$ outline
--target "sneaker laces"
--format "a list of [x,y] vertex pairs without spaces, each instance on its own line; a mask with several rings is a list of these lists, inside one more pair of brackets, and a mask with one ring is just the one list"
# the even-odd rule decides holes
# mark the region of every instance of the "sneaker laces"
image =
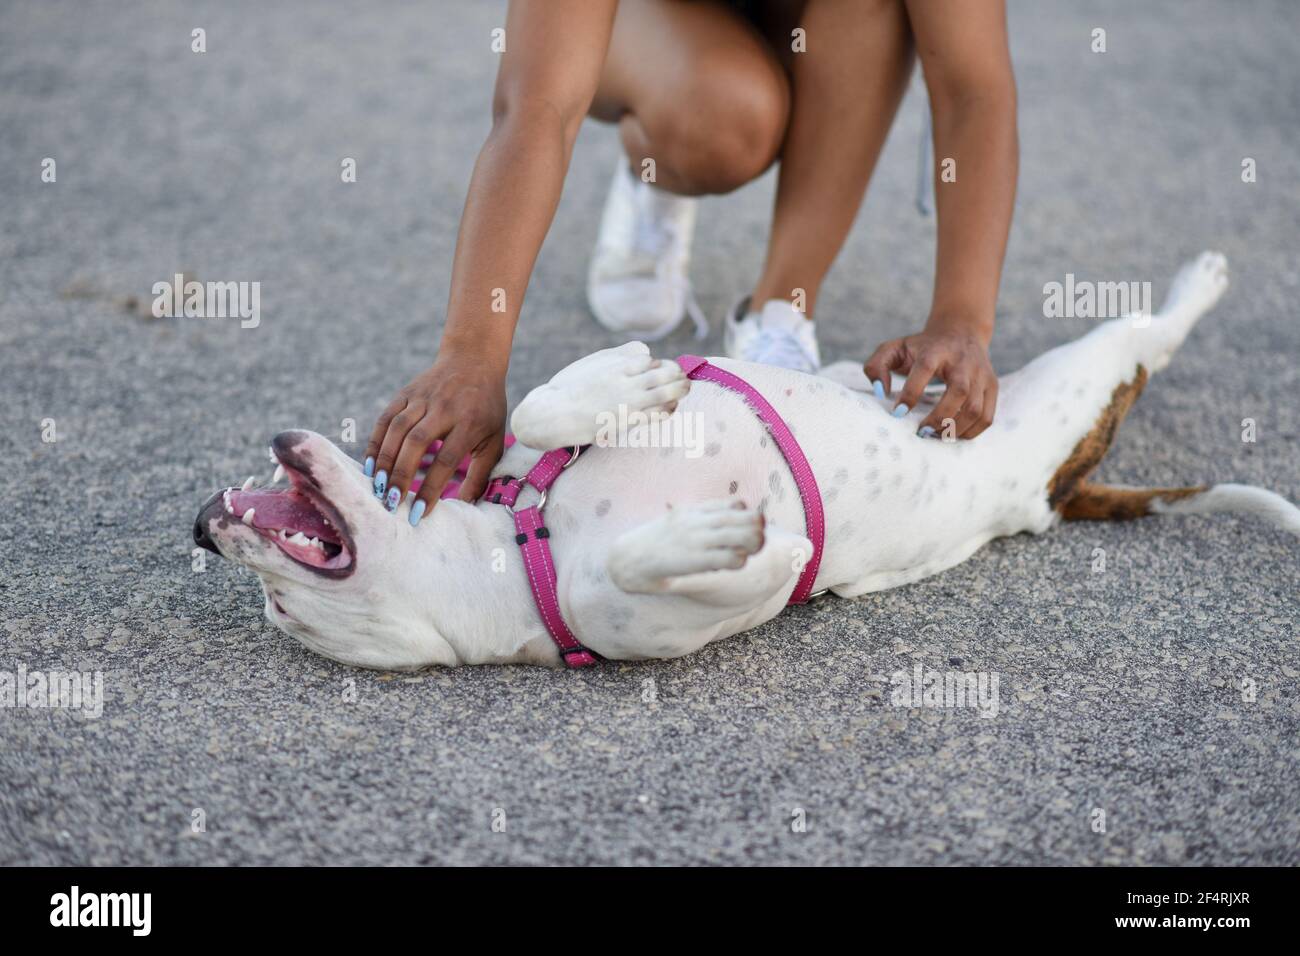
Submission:
[[659,207],[661,203],[670,201],[656,196],[653,188],[647,186],[636,190],[637,211],[628,249],[600,255],[595,266],[598,277],[607,280],[654,278],[682,298],[686,313],[694,323],[696,339],[706,338],[709,329],[707,319],[695,296],[689,277],[680,266],[679,224]]
[[747,360],[758,363],[805,371],[813,370],[814,364],[800,342],[792,332],[786,329],[764,329],[760,330],[753,340]]

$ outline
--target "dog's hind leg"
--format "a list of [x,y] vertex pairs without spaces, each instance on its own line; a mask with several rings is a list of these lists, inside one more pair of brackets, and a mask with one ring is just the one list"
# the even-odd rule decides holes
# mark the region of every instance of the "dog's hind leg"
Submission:
[[1161,308],[1148,324],[1136,322],[1138,362],[1152,372],[1161,371],[1199,319],[1217,304],[1229,284],[1227,260],[1221,253],[1205,252],[1184,265],[1174,278]]
[[547,383],[531,391],[513,412],[510,425],[518,441],[531,448],[541,450],[594,443],[604,427],[621,420],[636,420],[637,415],[649,422],[655,417],[673,413],[679,400],[689,392],[690,382],[675,361],[653,359],[645,343],[631,342],[619,347],[596,352],[565,367]]

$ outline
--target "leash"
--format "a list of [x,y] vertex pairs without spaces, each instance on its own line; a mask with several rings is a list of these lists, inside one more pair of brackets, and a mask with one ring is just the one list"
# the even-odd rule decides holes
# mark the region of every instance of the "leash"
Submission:
[[[586,446],[572,446],[547,451],[524,477],[499,476],[491,480],[481,500],[507,507],[512,511],[517,542],[538,611],[567,668],[594,666],[601,657],[581,644],[565,622],[558,601],[557,574],[549,545],[550,532],[542,516],[549,488],[578,458]],[[825,534],[825,519],[820,491],[811,468],[792,432],[770,403],[751,384],[695,355],[682,355],[676,360],[689,379],[710,382],[739,394],[767,428],[793,474],[804,508],[807,535],[813,545],[813,555],[803,569],[788,604],[805,604],[810,598],[821,560]],[[540,495],[538,503],[517,511],[514,506],[525,487],[533,487]],[[514,442],[508,436],[507,447]]]

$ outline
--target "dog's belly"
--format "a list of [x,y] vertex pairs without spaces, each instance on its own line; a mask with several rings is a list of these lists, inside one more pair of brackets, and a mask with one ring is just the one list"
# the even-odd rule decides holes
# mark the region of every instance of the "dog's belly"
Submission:
[[[814,471],[822,495],[826,526],[825,547],[815,586],[851,595],[907,583],[956,564],[989,539],[1033,527],[1041,495],[1015,477],[1015,464],[1005,461],[993,436],[977,444],[917,438],[918,415],[895,420],[879,400],[816,377],[717,358],[711,361],[745,378],[767,398],[790,427]],[[713,383],[697,382],[677,409],[674,428],[620,434],[620,447],[590,449],[554,487],[546,509],[558,564],[597,584],[606,548],[622,532],[661,515],[668,509],[732,496],[763,511],[770,525],[805,534],[804,507],[786,460],[759,419],[741,397]]]

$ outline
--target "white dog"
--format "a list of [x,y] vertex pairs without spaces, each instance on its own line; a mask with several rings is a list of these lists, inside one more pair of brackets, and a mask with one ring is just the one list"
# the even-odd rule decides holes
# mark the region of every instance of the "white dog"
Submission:
[[[906,584],[956,565],[994,536],[1046,531],[1060,519],[1133,518],[1150,513],[1256,512],[1300,535],[1300,510],[1269,491],[1237,485],[1170,489],[1112,488],[1087,482],[1149,374],[1159,370],[1228,285],[1224,257],[1207,252],[1181,270],[1158,316],[1112,320],[1002,379],[997,421],[974,441],[944,441],[915,435],[922,410],[896,420],[887,402],[820,377],[722,359],[709,362],[750,382],[787,423],[813,470],[825,515],[825,541],[813,587],[846,597]],[[529,394],[511,417],[518,443],[506,452],[494,475],[524,475],[545,449],[590,445],[617,412],[695,417],[695,445],[657,447],[655,424],[644,422],[582,454],[548,491],[544,509],[556,577],[555,598],[564,622],[582,644],[606,659],[674,658],[767,621],[782,611],[812,553],[804,505],[786,457],[745,399],[717,384],[688,380],[676,363],[653,361],[645,344],[633,343],[581,359]],[[270,488],[227,489],[205,504],[195,524],[195,541],[255,570],[263,583],[268,618],[312,650],[341,662],[383,669],[486,663],[556,664],[562,659],[538,609],[521,557],[511,507],[442,500],[416,528],[405,519],[410,499],[391,515],[377,499],[358,465],[320,434],[289,430],[271,443],[280,466]],[[526,489],[516,508],[536,503],[536,491]],[[289,487],[275,487],[282,467]]]

